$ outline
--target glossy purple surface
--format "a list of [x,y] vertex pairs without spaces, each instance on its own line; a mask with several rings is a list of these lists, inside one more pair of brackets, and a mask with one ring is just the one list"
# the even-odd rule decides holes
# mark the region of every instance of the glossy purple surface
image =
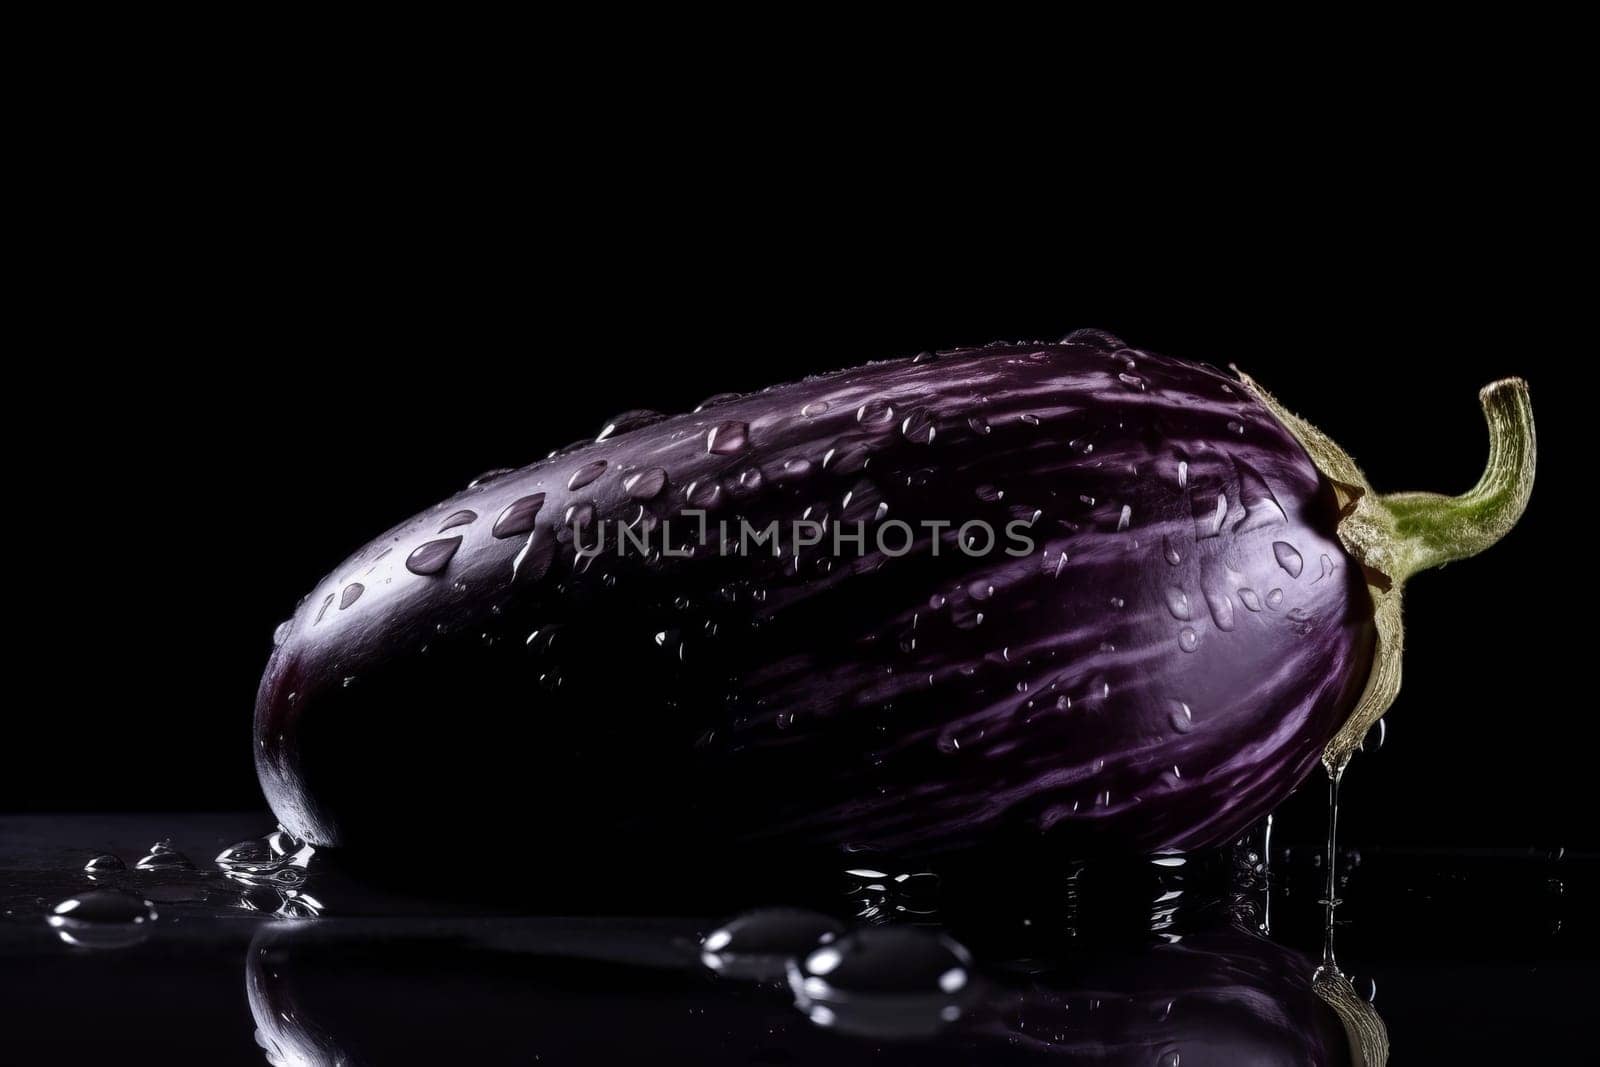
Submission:
[[[1062,344],[1007,344],[871,365],[706,405],[487,479],[373,540],[304,599],[262,678],[256,711],[257,768],[269,801],[287,828],[318,844],[375,845],[428,831],[520,832],[557,851],[769,845],[934,850],[981,842],[1041,841],[1074,853],[1199,847],[1227,840],[1273,807],[1306,777],[1366,681],[1374,641],[1365,584],[1336,539],[1333,493],[1295,440],[1225,374],[1081,334]],[[645,530],[671,519],[673,545],[692,539],[691,506],[728,521],[865,520],[868,554],[822,546],[721,556],[713,545],[688,558],[616,552],[615,521]],[[912,553],[896,557],[874,549],[876,524],[899,519],[919,532]],[[958,550],[955,527],[980,518],[998,532],[995,551],[977,558]],[[1004,531],[1010,521],[1028,522],[1034,550],[1013,558]],[[573,551],[605,528],[608,547],[589,560]],[[948,521],[936,557],[922,523]]]

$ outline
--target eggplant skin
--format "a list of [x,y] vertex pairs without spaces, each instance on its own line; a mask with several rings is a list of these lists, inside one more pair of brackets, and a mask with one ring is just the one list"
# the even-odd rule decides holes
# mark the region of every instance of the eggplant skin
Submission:
[[[282,825],[315,844],[379,848],[425,835],[524,836],[561,855],[772,847],[931,852],[986,843],[1038,842],[1072,855],[1196,848],[1231,840],[1300,785],[1363,690],[1375,651],[1371,601],[1358,566],[1339,545],[1334,491],[1289,432],[1233,380],[1212,368],[1131,349],[1090,331],[1058,343],[1002,344],[864,366],[702,406],[666,420],[632,413],[606,438],[488,478],[374,539],[319,584],[280,630],[256,700],[255,751],[259,780]],[[868,552],[828,545],[722,554],[714,545],[684,557],[605,548],[587,559],[573,548],[621,522],[645,528],[673,519],[669,545],[693,540],[689,508],[735,524],[865,520]],[[960,552],[954,529],[971,520],[1028,523],[1029,554]],[[877,551],[875,526],[897,518],[920,533],[909,554]],[[948,522],[935,555],[925,522]]]

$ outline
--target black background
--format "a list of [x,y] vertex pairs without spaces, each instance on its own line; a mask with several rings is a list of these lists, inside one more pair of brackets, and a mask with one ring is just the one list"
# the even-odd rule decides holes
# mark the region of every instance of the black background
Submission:
[[1487,446],[1475,391],[1504,374],[1529,378],[1540,432],[1539,480],[1523,523],[1485,556],[1417,577],[1408,590],[1405,681],[1385,751],[1351,769],[1347,826],[1357,843],[1594,846],[1593,756],[1599,735],[1586,668],[1600,653],[1592,543],[1584,517],[1596,470],[1582,373],[1594,346],[1579,319],[1593,301],[1592,235],[1580,210],[1573,132],[1556,111],[1463,102],[1459,115],[1325,99],[1229,135],[1190,115],[1116,148],[1055,129],[990,131],[997,143],[956,149],[934,129],[844,135],[807,121],[702,126],[642,102],[593,124],[545,113],[516,125],[464,106],[436,109],[419,97],[383,112],[338,110],[280,122],[265,103],[142,127],[116,112],[76,134],[87,155],[54,165],[35,217],[48,233],[31,260],[27,296],[42,328],[13,356],[33,371],[11,400],[31,428],[12,454],[15,591],[31,636],[11,663],[11,713],[23,740],[8,747],[0,810],[222,810],[260,805],[249,752],[252,700],[274,627],[322,574],[379,530],[458,489],[482,469],[526,464],[631,407],[684,411],[708,395],[920,350],[1105,328],[1141,348],[1243,368],[1344,445],[1380,489],[1466,490],[1478,476]]

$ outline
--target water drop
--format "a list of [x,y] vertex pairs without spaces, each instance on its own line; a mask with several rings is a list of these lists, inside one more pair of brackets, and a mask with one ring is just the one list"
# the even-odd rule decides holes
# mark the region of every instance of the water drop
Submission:
[[880,400],[873,400],[862,404],[858,409],[856,415],[857,422],[867,426],[876,427],[886,426],[894,421],[895,413],[893,406],[888,402]]
[[575,491],[591,484],[603,474],[607,467],[607,462],[603,460],[594,460],[584,465],[572,474],[567,484],[568,491]]
[[829,402],[825,400],[817,400],[806,404],[801,409],[802,416],[809,418],[814,418],[824,413],[829,410],[831,406]]
[[531,533],[527,541],[514,559],[512,567],[512,577],[514,581],[520,579],[537,581],[547,573],[554,558],[556,543],[554,538],[547,530],[538,530]]
[[739,453],[747,447],[749,427],[747,423],[740,421],[729,421],[712,428],[707,434],[707,453],[719,455],[730,455]]
[[1281,568],[1293,578],[1297,579],[1301,575],[1303,568],[1303,559],[1299,552],[1289,543],[1282,541],[1275,541],[1272,546],[1274,555]]
[[364,585],[358,583],[351,583],[344,588],[339,603],[340,610],[347,608],[357,601],[364,591]]
[[1263,476],[1247,463],[1236,459],[1234,465],[1239,477],[1239,488],[1240,502],[1246,513],[1235,526],[1235,531],[1242,532],[1266,526],[1280,524],[1286,521],[1286,515]]
[[792,458],[783,462],[782,469],[785,478],[801,478],[810,472],[812,464],[804,458]]
[[165,839],[150,846],[148,852],[136,862],[135,867],[142,870],[158,870],[185,869],[193,866],[188,858],[173,848],[170,839]]
[[1166,561],[1169,565],[1178,566],[1181,562],[1181,555],[1169,536],[1163,535],[1163,554]]
[[638,500],[652,500],[662,492],[668,480],[666,471],[660,467],[652,467],[627,475],[623,480],[624,491],[632,498]]
[[931,415],[922,409],[915,409],[905,417],[901,425],[902,433],[909,440],[917,443],[931,444],[935,438],[936,428]]
[[1175,587],[1169,587],[1166,591],[1166,603],[1169,611],[1178,621],[1187,621],[1193,618],[1187,595],[1183,590]]
[[280,623],[274,630],[272,637],[272,642],[274,647],[281,646],[286,641],[293,630],[293,619]]
[[589,446],[591,441],[586,438],[573,441],[548,453],[546,459],[552,459],[574,453]]
[[1225,494],[1219,492],[1213,496],[1197,494],[1193,502],[1193,512],[1196,539],[1216,538],[1221,532],[1228,510],[1228,504]]
[[693,410],[698,412],[719,406],[741,399],[743,394],[736,392],[722,392],[709,397],[696,406]]
[[1026,413],[1019,416],[1020,421],[1030,426],[1037,427],[1040,425],[1040,419],[1035,415],[1030,413]]
[[110,854],[102,854],[91,858],[84,866],[83,870],[91,874],[103,874],[127,869],[125,863],[118,856]]
[[641,427],[662,421],[667,417],[662,413],[646,409],[635,409],[623,413],[608,420],[595,439],[600,442]]
[[758,468],[750,468],[741,473],[738,479],[738,485],[741,490],[747,492],[754,492],[760,489],[763,483],[763,476]]
[[701,961],[708,968],[724,976],[769,982],[784,976],[788,962],[834,940],[844,933],[844,924],[825,914],[794,908],[768,908],[744,913],[712,931],[701,944]]
[[1118,531],[1125,531],[1130,526],[1132,510],[1130,505],[1123,505],[1121,508],[1117,528]]
[[1236,420],[1228,420],[1227,427],[1229,431],[1237,435],[1242,435],[1244,432],[1244,425],[1240,422]]
[[823,456],[822,465],[825,470],[840,474],[851,474],[863,471],[867,466],[871,457],[871,450],[867,443],[857,438],[841,438]]
[[1362,752],[1377,752],[1382,748],[1386,741],[1387,730],[1386,721],[1380,717],[1367,732],[1360,746]]
[[1198,648],[1198,636],[1195,630],[1189,627],[1185,627],[1180,630],[1179,637],[1179,644],[1182,651],[1192,653]]
[[1181,1056],[1179,1051],[1175,1050],[1171,1050],[1162,1054],[1157,1061],[1156,1067],[1181,1067]]
[[973,415],[967,419],[967,424],[973,433],[979,436],[985,436],[991,433],[992,427],[986,418],[981,415]]
[[1275,588],[1270,590],[1266,598],[1267,607],[1276,608],[1282,604],[1284,597],[1281,588]]
[[693,508],[708,510],[714,508],[721,499],[722,490],[720,484],[713,480],[707,480],[692,482],[686,490],[686,499]]
[[448,516],[440,526],[437,532],[441,532],[455,527],[469,524],[475,521],[478,517],[475,511],[468,509],[461,509]]
[[576,539],[580,539],[593,524],[596,512],[593,503],[584,502],[568,506],[564,516],[564,522],[571,531]]
[[536,493],[519,498],[506,507],[497,519],[491,531],[493,536],[498,539],[503,539],[529,532],[533,529],[538,515],[545,501],[545,493]]
[[1258,596],[1254,590],[1249,588],[1239,588],[1238,593],[1239,597],[1246,609],[1252,612],[1258,612],[1262,610],[1262,605]]
[[513,472],[514,468],[498,468],[483,472],[469,482],[467,489],[478,488],[489,484]]
[[1215,580],[1207,582],[1204,589],[1204,596],[1213,621],[1220,631],[1232,631],[1235,627],[1235,617],[1231,598],[1215,584]]
[[45,920],[61,940],[71,945],[95,948],[111,948],[124,947],[142,939],[146,929],[157,917],[154,905],[140,897],[114,890],[93,890],[66,899],[55,905]]
[[274,852],[264,838],[256,838],[238,842],[221,851],[215,858],[216,865],[226,870],[252,871],[271,867],[280,861],[280,855]]
[[1187,703],[1179,701],[1172,701],[1173,708],[1169,716],[1170,723],[1177,732],[1188,733],[1194,726],[1192,711]]
[[978,487],[975,491],[976,498],[986,503],[997,503],[1004,498],[1004,491],[992,485],[985,484]]
[[1187,487],[1188,473],[1188,465],[1187,461],[1179,461],[1177,468],[1177,484],[1180,489]]
[[1145,382],[1141,377],[1127,373],[1119,373],[1118,377],[1121,382],[1126,385],[1137,390],[1144,391],[1145,387]]
[[463,538],[458,536],[426,542],[417,548],[407,557],[406,568],[414,574],[425,576],[436,574],[444,570],[462,543]]
[[860,928],[788,964],[788,979],[798,1007],[816,1023],[846,1032],[877,1038],[906,1038],[931,1035],[958,1017],[975,990],[970,956],[961,945],[942,935],[909,925]]

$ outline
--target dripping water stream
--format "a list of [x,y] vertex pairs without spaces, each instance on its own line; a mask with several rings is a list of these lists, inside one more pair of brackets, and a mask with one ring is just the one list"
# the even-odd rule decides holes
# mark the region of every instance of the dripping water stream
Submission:
[[1337,895],[1337,841],[1339,794],[1343,772],[1341,768],[1329,774],[1329,789],[1328,822],[1325,859],[1326,877],[1323,897],[1319,902],[1325,907],[1325,921],[1323,959],[1324,965],[1337,973],[1337,968],[1333,948],[1333,939],[1336,909],[1340,902]]

